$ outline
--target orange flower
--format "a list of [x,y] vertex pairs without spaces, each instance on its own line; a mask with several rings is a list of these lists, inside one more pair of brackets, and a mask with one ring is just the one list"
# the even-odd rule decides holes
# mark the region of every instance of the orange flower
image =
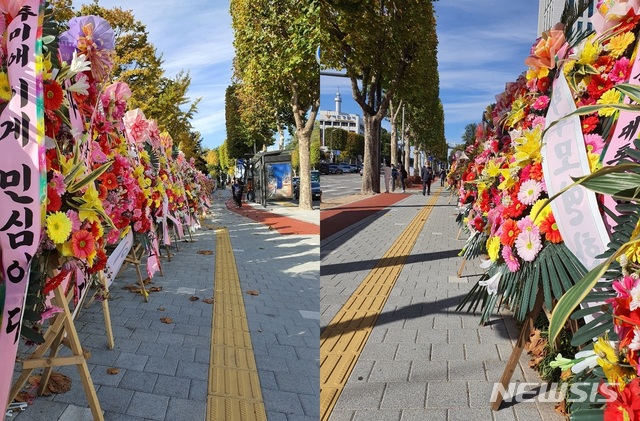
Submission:
[[502,233],[500,239],[502,244],[506,246],[513,246],[514,243],[517,237],[520,233],[520,231],[515,221],[511,219],[507,219],[503,224],[502,229]]
[[44,84],[44,101],[45,109],[54,111],[59,109],[63,102],[64,94],[62,89],[58,82],[54,81],[51,81]]
[[118,185],[118,184],[116,176],[111,172],[109,172],[104,174],[104,176],[102,180],[103,185],[109,190],[117,189]]
[[107,188],[102,184],[99,184],[98,187],[99,193],[98,198],[103,201],[107,198],[108,192]]
[[562,242],[562,238],[560,233],[556,222],[553,213],[549,213],[549,215],[541,222],[540,227],[540,231],[545,234],[547,240],[553,243],[558,243]]
[[91,233],[85,230],[79,230],[72,235],[72,249],[75,257],[82,259],[85,259],[95,251],[95,243],[94,238]]

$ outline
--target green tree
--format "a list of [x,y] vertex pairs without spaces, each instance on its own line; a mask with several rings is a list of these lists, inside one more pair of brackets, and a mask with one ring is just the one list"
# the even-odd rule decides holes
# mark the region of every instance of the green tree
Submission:
[[464,143],[465,147],[471,145],[475,143],[476,137],[477,124],[471,123],[470,123],[465,126],[464,131],[461,137],[461,139]]
[[310,163],[312,168],[317,169],[319,165],[321,156],[320,146],[320,142],[319,140],[315,140],[311,142],[310,149]]
[[299,206],[304,209],[312,209],[310,182],[310,139],[319,104],[319,77],[318,66],[315,60],[315,51],[320,42],[320,4],[318,0],[303,2],[292,0],[283,0],[276,2],[269,0],[231,0],[230,5],[236,55],[234,63],[235,76],[248,92],[260,93],[260,98],[264,99],[272,114],[278,116],[282,108],[282,104],[289,104],[295,124],[295,131],[298,141],[300,164],[300,197]]
[[365,149],[364,153],[365,169],[362,182],[362,192],[367,194],[380,192],[379,161],[379,143],[380,123],[387,114],[389,102],[398,90],[406,92],[412,87],[420,86],[424,81],[409,77],[412,66],[420,65],[417,58],[426,55],[437,55],[432,39],[435,32],[435,17],[432,3],[428,1],[400,0],[393,1],[386,0],[354,2],[350,0],[323,0],[321,9],[324,35],[323,59],[328,67],[344,69],[350,79],[354,100],[362,107],[365,130]]
[[362,157],[364,153],[364,136],[357,133],[349,132],[347,135],[346,145],[345,152],[347,156],[352,157]]

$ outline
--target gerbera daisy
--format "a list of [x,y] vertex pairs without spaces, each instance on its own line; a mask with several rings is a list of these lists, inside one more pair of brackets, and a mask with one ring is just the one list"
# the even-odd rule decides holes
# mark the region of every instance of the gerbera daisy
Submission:
[[518,200],[524,204],[529,206],[533,205],[540,195],[542,188],[542,184],[534,180],[530,179],[522,183],[519,190],[518,195]]
[[523,230],[518,236],[515,242],[515,246],[517,250],[519,256],[525,261],[531,262],[535,259],[539,252],[542,246],[540,236],[537,232],[525,230]]
[[500,238],[502,244],[509,247],[513,245],[516,239],[520,232],[520,230],[517,226],[516,222],[511,219],[507,219],[502,226],[502,234]]
[[585,134],[584,139],[586,146],[587,152],[595,154],[600,154],[603,149],[604,145],[604,141],[601,135],[596,133],[591,134]]
[[495,236],[488,238],[486,245],[487,252],[489,256],[489,257],[492,261],[496,261],[498,259],[499,255],[500,246],[501,246],[500,242],[500,238],[496,236]]
[[631,32],[625,32],[618,35],[612,37],[609,42],[605,47],[605,50],[609,51],[611,56],[616,58],[622,55],[630,44],[635,41],[635,35]]
[[[613,88],[601,94],[603,95],[598,99],[596,103],[602,105],[618,104],[622,102],[622,96],[621,92]],[[605,117],[612,116],[617,113],[616,109],[612,107],[604,107],[598,110],[598,115]]]
[[540,225],[540,232],[544,233],[547,240],[553,243],[559,243],[562,241],[562,237],[560,233],[556,222],[553,213],[549,213],[547,217],[543,219]]
[[61,212],[56,212],[47,216],[46,221],[46,226],[47,234],[52,241],[57,244],[61,244],[65,242],[69,236],[72,230],[72,223],[65,213]]
[[617,83],[622,83],[628,80],[631,71],[631,67],[629,59],[627,57],[623,57],[617,60],[609,74],[609,78],[612,82]]
[[540,111],[546,109],[549,104],[549,97],[545,95],[541,95],[534,103],[532,107],[536,110]]
[[56,191],[58,195],[61,195],[65,193],[66,187],[64,183],[64,178],[62,174],[60,172],[54,171],[51,179],[48,184],[49,187]]
[[588,116],[590,117],[583,118],[581,123],[582,131],[585,134],[591,133],[594,129],[595,130],[599,122],[599,120],[597,116]]
[[518,259],[514,254],[512,248],[508,246],[505,246],[502,251],[502,256],[506,263],[507,267],[510,272],[516,272],[520,267],[520,263]]
[[118,184],[116,176],[111,172],[106,172],[102,178],[102,185],[108,189],[108,190],[112,190],[118,188]]
[[44,103],[45,109],[52,111],[58,110],[62,104],[64,99],[64,94],[62,89],[58,82],[54,81],[49,81],[44,84]]
[[56,191],[49,187],[47,188],[46,209],[47,212],[55,212],[59,211],[62,205],[62,201],[61,198]]
[[78,212],[74,210],[68,210],[66,213],[67,217],[68,217],[72,224],[72,230],[77,232],[80,228],[81,224],[81,222],[79,218]]
[[85,230],[79,230],[73,234],[72,239],[72,248],[74,256],[81,259],[85,259],[91,254],[95,251],[94,239],[92,235],[89,231]]

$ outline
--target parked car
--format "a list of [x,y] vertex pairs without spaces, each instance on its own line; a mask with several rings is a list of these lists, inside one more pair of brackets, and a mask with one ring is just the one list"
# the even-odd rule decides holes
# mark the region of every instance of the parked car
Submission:
[[299,184],[299,177],[292,177],[291,181],[293,189],[294,188]]
[[329,169],[330,164],[328,163],[324,163],[324,162],[319,164],[319,173],[327,175],[330,174],[330,170]]
[[342,174],[343,172],[343,170],[336,164],[329,164],[329,173],[332,174]]
[[320,176],[321,172],[317,170],[312,170],[310,174],[311,181],[315,181],[320,182]]
[[354,164],[350,164],[351,172],[354,173],[358,173],[360,170],[359,166]]
[[342,171],[344,173],[350,173],[352,172],[351,167],[349,164],[339,164],[338,166]]
[[[315,181],[311,181],[311,188],[312,200],[321,200],[322,191],[321,190],[320,186],[320,182]],[[294,188],[294,198],[297,200],[299,197],[299,184],[296,184]]]

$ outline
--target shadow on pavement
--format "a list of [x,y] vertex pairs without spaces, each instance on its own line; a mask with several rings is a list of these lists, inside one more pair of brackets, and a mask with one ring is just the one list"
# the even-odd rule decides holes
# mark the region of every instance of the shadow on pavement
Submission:
[[[457,257],[460,252],[459,248],[451,250],[426,253],[413,254],[406,256],[396,256],[389,258],[374,259],[347,263],[333,264],[328,264],[321,265],[320,276],[334,275],[338,274],[364,270],[370,270],[377,266],[382,267],[394,266],[400,264],[408,264],[424,262]],[[407,259],[403,261],[404,257]]]

